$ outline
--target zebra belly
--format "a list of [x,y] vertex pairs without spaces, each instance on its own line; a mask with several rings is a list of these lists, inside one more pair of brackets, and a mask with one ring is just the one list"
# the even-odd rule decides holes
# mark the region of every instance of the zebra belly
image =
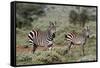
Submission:
[[42,46],[51,47],[52,46],[53,42],[51,41],[42,40],[42,42],[40,42],[39,46],[41,46],[44,47]]
[[79,45],[81,44],[81,41],[76,41],[78,42],[73,42],[74,44]]
[[44,38],[39,37],[36,41],[37,43],[36,44],[41,47],[47,46],[51,44],[53,42],[49,42]]

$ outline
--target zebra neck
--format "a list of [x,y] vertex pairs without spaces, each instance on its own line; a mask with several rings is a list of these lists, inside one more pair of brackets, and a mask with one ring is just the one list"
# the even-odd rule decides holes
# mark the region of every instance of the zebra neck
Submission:
[[87,38],[87,37],[83,32],[82,36],[85,40],[86,42]]

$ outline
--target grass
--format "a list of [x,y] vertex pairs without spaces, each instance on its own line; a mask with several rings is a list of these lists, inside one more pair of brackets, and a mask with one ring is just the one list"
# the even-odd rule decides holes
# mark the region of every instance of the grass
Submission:
[[[96,44],[94,40],[95,38],[90,39],[92,40],[88,40],[87,44],[85,46],[85,56],[82,56],[82,52],[80,46],[75,47],[71,48],[71,53],[69,54],[65,53],[67,54],[64,53],[66,49],[64,46],[52,47],[54,48],[50,51],[36,51],[34,54],[30,52],[31,53],[21,53],[17,54],[16,61],[17,65],[21,65],[34,64],[43,64],[56,63],[60,63],[71,62],[75,62],[88,61],[92,61],[96,60],[96,45],[95,47]],[[92,42],[91,43],[91,44],[88,43]]]
[[[85,25],[89,25],[93,35],[90,39],[89,38],[85,46],[85,56],[82,56],[81,48],[79,46],[72,48],[71,49],[71,53],[69,54],[64,54],[64,53],[67,48],[66,48],[67,46],[65,42],[64,41],[64,34],[73,30],[74,30],[79,33],[80,32],[81,32],[82,27],[81,27],[78,25],[74,25],[69,23],[68,20],[68,13],[69,13],[67,9],[60,7],[58,7],[58,9],[50,11],[49,11],[46,13],[47,15],[38,19],[39,20],[34,21],[32,26],[34,27],[30,29],[26,29],[24,28],[20,29],[16,28],[17,33],[16,36],[16,46],[25,46],[25,45],[29,46],[27,36],[30,31],[30,30],[34,28],[34,29],[38,28],[42,30],[46,30],[49,24],[49,21],[54,21],[52,22],[56,21],[57,23],[57,27],[56,38],[54,40],[55,47],[51,50],[53,51],[36,51],[33,55],[30,51],[30,53],[23,53],[21,52],[16,54],[16,61],[17,65],[21,65],[36,64],[43,64],[56,63],[71,62],[89,61],[97,60],[96,59],[96,26],[96,22],[93,22],[91,21]],[[63,13],[62,9],[66,9],[65,10]],[[57,10],[60,9],[59,11]]]
[[[86,45],[85,46],[85,56],[80,55],[82,54],[80,47],[76,47],[71,49],[71,54],[67,55],[69,54],[64,54],[65,49],[66,51],[64,40],[64,31],[66,31],[59,28],[59,30],[60,30],[62,31],[58,31],[56,38],[54,39],[54,43],[56,47],[53,48],[52,51],[36,51],[34,54],[30,53],[31,54],[26,53],[25,55],[21,53],[20,55],[17,55],[16,60],[17,65],[21,65],[36,64],[42,64],[57,63],[72,62],[88,61],[90,61],[96,60],[96,37],[94,36],[88,40]],[[26,32],[20,32],[23,34],[17,34],[17,46],[23,46],[28,45],[28,44],[27,40],[26,35],[27,37]],[[77,31],[77,32],[81,32],[79,31],[81,30]],[[69,29],[66,27],[65,27],[65,28]],[[70,29],[69,30],[70,32]]]

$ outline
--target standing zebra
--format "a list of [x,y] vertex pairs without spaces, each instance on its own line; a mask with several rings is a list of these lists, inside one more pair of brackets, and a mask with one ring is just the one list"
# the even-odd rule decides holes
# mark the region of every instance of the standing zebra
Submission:
[[87,28],[84,28],[80,34],[79,34],[74,31],[70,32],[67,34],[65,34],[65,40],[68,41],[69,45],[68,43],[69,47],[68,45],[68,50],[66,51],[69,51],[72,45],[80,45],[82,48],[83,55],[85,55],[84,52],[84,46],[86,43],[88,37],[89,39],[90,31],[89,27],[85,27]]
[[33,54],[38,46],[42,46],[46,48],[47,50],[48,48],[51,49],[53,44],[53,40],[55,37],[56,29],[56,25],[55,27],[56,23],[55,21],[55,23],[51,22],[49,22],[49,26],[47,30],[43,31],[39,30],[41,29],[36,30],[34,29],[31,31],[30,32],[28,35],[29,41],[33,46]]

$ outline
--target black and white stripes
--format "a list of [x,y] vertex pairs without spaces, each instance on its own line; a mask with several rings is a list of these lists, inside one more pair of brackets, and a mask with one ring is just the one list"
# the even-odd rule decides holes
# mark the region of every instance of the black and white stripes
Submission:
[[72,41],[73,38],[77,36],[75,35],[78,34],[74,31],[71,32],[67,33],[69,34],[65,34],[65,37],[67,41]]
[[38,30],[37,32],[37,30],[34,30],[30,31],[30,33],[28,35],[30,45],[31,44],[35,43],[34,42],[33,40],[36,38]]
[[33,54],[34,52],[38,46],[42,46],[47,48],[52,47],[53,43],[53,39],[55,36],[56,28],[55,23],[51,22],[48,23],[50,24],[47,30],[43,31],[39,30],[41,29],[35,30],[36,29],[31,30],[29,34],[28,33],[29,43],[33,45]]
[[81,45],[83,53],[84,56],[84,45],[86,44],[87,38],[89,38],[90,33],[90,29],[87,27],[83,29],[81,33],[79,33],[79,34],[74,31],[70,32],[66,34],[65,35],[65,39],[69,44],[68,51],[69,51],[72,45]]

